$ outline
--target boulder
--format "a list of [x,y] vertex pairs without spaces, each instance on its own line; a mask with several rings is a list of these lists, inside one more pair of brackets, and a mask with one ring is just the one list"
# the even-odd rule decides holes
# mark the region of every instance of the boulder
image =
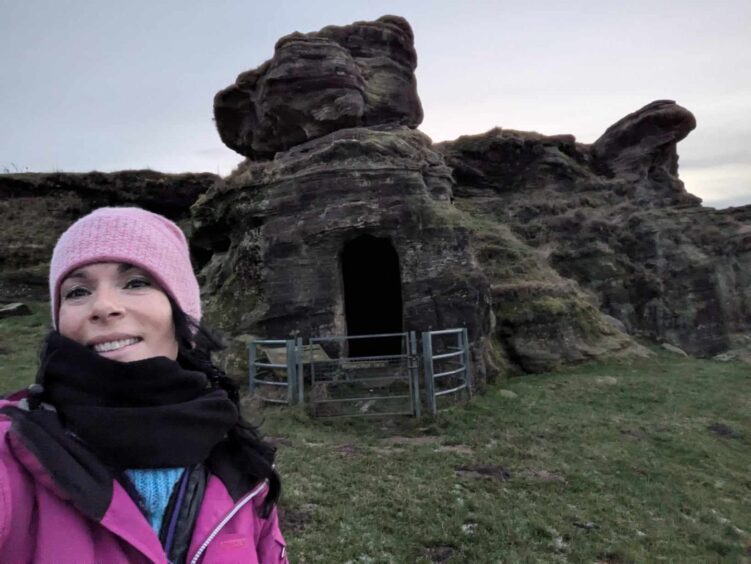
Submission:
[[311,34],[294,33],[280,39],[275,46],[274,56],[259,67],[239,75],[234,84],[217,93],[214,100],[214,114],[220,137],[228,147],[251,159],[269,159],[276,153],[343,128],[389,124],[416,127],[421,123],[423,115],[416,89],[415,70],[417,61],[412,30],[405,19],[395,16],[384,16],[373,22],[359,22],[345,26],[329,26]]
[[678,157],[675,145],[687,136],[696,126],[696,120],[690,112],[670,100],[657,100],[626,116],[608,128],[605,132],[592,146],[594,156],[604,161],[613,174],[631,180],[643,179],[651,176],[657,179],[676,176],[678,169]]

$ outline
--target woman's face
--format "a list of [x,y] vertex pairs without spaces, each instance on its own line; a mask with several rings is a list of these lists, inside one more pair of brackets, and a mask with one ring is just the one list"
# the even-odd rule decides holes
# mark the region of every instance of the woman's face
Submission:
[[90,264],[75,270],[64,279],[60,288],[59,331],[62,335],[88,347],[102,356],[121,362],[128,362],[161,356],[176,360],[178,352],[171,307],[166,295],[149,274],[137,267],[123,263],[106,262]]

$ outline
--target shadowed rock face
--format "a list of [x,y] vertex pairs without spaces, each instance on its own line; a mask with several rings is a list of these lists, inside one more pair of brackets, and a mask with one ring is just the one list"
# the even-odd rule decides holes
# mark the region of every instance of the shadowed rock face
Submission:
[[572,136],[545,136],[533,133],[495,129],[483,135],[462,138],[436,146],[453,170],[457,183],[454,193],[458,207],[474,215],[509,225],[518,238],[537,250],[563,278],[575,280],[595,296],[601,310],[622,322],[628,332],[671,342],[696,355],[710,355],[728,348],[736,334],[751,330],[751,228],[745,208],[717,211],[700,207],[701,200],[687,193],[677,174],[676,143],[696,126],[691,113],[672,102],[657,101],[615,123],[594,145],[577,144]]
[[167,174],[145,170],[110,173],[28,173],[0,175],[0,219],[3,241],[0,247],[0,301],[28,299],[44,300],[48,298],[47,281],[48,264],[54,244],[61,233],[77,219],[95,209],[104,206],[138,206],[164,215],[178,222],[186,229],[189,225],[189,208],[199,195],[220,178],[212,174]]
[[384,124],[398,124],[416,128],[421,122],[423,115],[416,89],[414,73],[416,62],[412,31],[405,19],[394,16],[385,16],[374,22],[359,22],[343,27],[331,26],[309,34],[294,33],[278,40],[273,58],[256,69],[239,74],[235,83],[217,94],[214,101],[216,123],[222,141],[233,150],[252,159],[272,158],[275,153],[343,128]]

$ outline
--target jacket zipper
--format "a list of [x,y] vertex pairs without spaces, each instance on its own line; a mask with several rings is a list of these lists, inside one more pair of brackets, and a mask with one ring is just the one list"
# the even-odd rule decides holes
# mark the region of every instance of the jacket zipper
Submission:
[[226,516],[218,524],[199,548],[191,561],[191,564],[196,564],[208,546],[219,533],[223,527],[227,524],[238,511],[251,500],[258,495],[263,488],[268,484],[268,479],[263,482],[238,502]]

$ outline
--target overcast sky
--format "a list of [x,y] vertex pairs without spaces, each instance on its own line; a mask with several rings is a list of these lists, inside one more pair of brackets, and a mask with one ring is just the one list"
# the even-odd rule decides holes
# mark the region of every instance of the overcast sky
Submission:
[[660,0],[620,2],[586,1],[380,1],[120,0],[0,0],[0,170],[59,171],[116,170],[147,167],[167,172],[200,171],[228,174],[242,158],[221,143],[212,121],[213,94],[235,81],[236,75],[271,58],[276,40],[294,31],[309,32],[330,24],[342,25],[391,13],[406,17],[414,29],[418,56],[417,81],[425,115],[421,129],[436,142],[485,131],[495,126],[552,134],[571,133],[581,142],[592,143],[615,121],[655,99],[673,99],[694,113],[699,126],[679,145],[680,175],[689,190],[714,207],[751,204],[751,0],[722,1]]

